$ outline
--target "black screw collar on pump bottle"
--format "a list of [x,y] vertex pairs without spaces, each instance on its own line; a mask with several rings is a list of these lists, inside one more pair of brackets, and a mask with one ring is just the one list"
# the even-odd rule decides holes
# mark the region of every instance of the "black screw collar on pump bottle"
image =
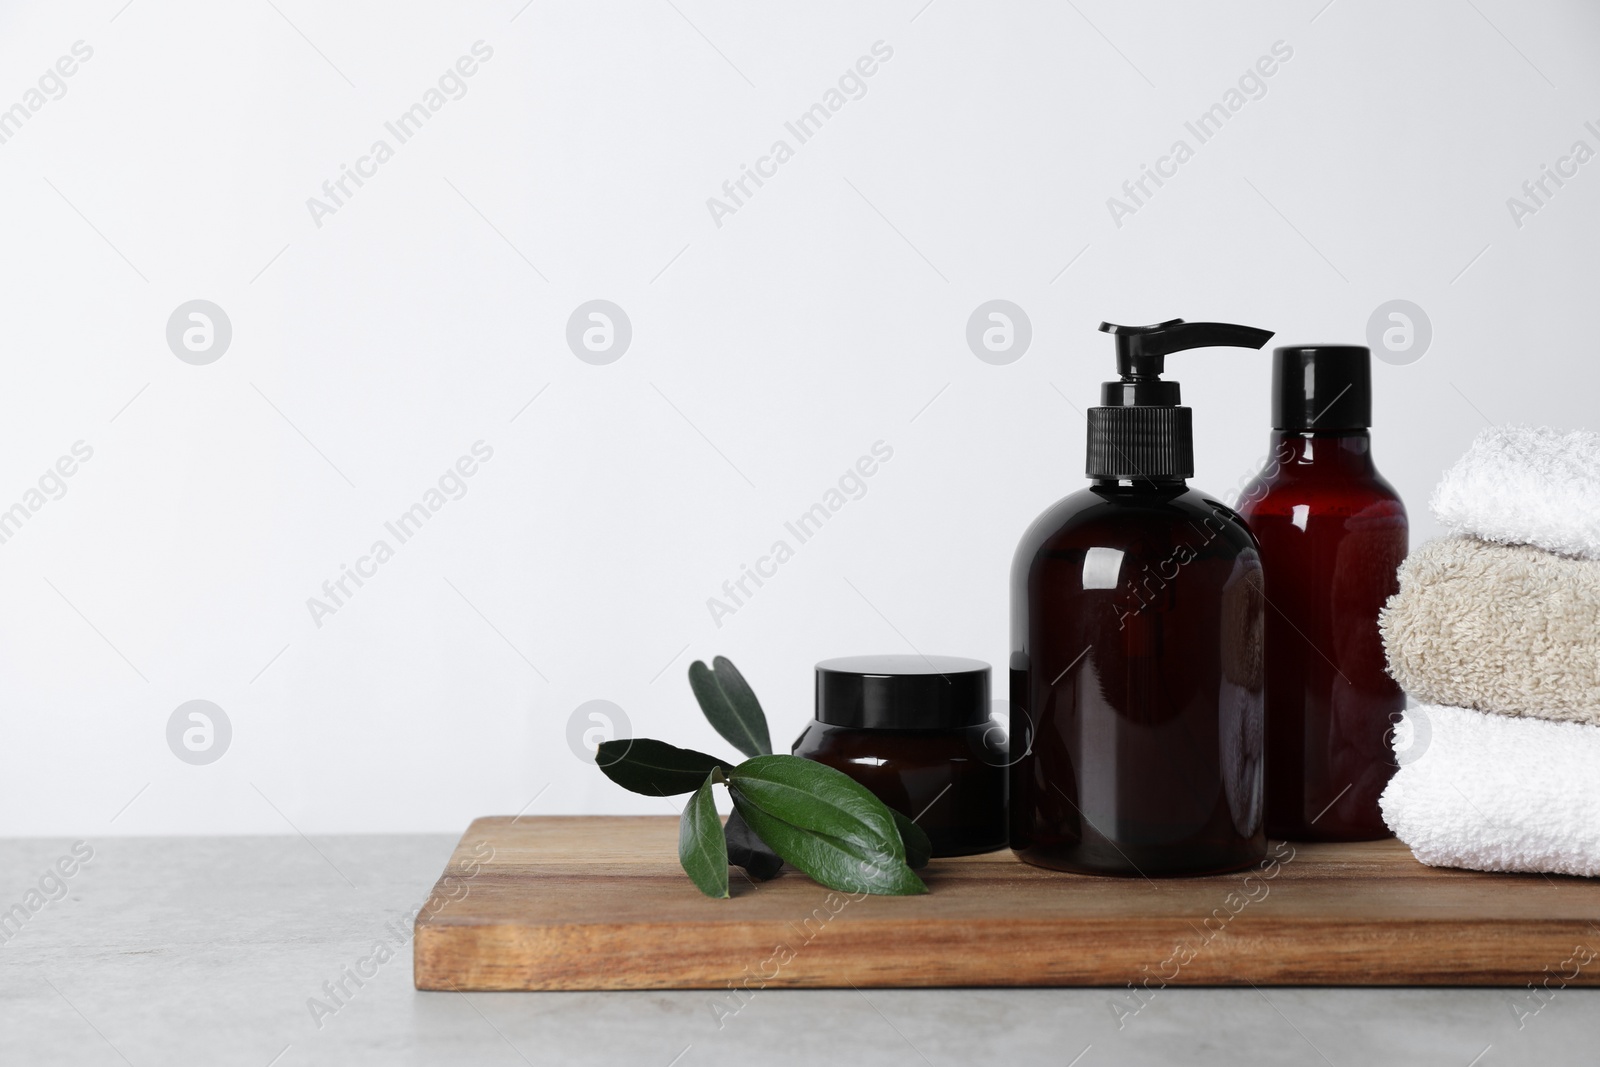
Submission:
[[1103,322],[1098,329],[1115,336],[1119,381],[1103,383],[1101,405],[1087,411],[1088,437],[1086,471],[1090,477],[1155,479],[1171,480],[1193,476],[1192,409],[1180,405],[1180,383],[1161,379],[1166,354],[1194,348],[1220,346],[1260,349],[1274,334],[1270,331],[1229,323],[1193,322],[1175,319],[1151,325],[1127,326]]

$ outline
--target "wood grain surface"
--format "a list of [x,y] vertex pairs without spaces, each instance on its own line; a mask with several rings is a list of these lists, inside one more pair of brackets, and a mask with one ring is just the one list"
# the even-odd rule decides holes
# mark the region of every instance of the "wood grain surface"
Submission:
[[1489,874],[1424,867],[1396,840],[1354,844],[1273,844],[1261,869],[1214,877],[1152,880],[1099,878],[1051,872],[1022,864],[1008,852],[935,861],[922,873],[932,892],[922,897],[856,897],[831,891],[791,869],[757,886],[734,870],[731,900],[702,898],[677,865],[677,819],[670,817],[488,817],[473,821],[415,923],[414,976],[417,989],[464,990],[753,989],[791,987],[1092,986],[1237,985],[1524,985],[1556,974],[1564,985],[1600,985],[1600,881],[1556,876]]

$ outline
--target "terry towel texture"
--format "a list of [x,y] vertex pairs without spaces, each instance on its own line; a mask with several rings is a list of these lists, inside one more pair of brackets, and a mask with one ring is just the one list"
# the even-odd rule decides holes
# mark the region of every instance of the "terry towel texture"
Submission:
[[1418,705],[1407,710],[1394,740],[1400,766],[1380,800],[1385,822],[1424,864],[1490,871],[1548,872],[1582,876],[1600,876],[1600,727],[1582,724],[1520,720],[1450,706]]
[[1600,559],[1600,432],[1581,430],[1565,433],[1547,428],[1495,427],[1481,431],[1464,456],[1446,472],[1430,503],[1437,519],[1453,532],[1502,543],[1534,545],[1561,554]]
[[[1529,546],[1493,544],[1467,536],[1427,542],[1408,557],[1399,570],[1400,588],[1380,614],[1379,622],[1392,676],[1414,699],[1518,716],[1600,724],[1600,563],[1559,556]],[[1591,772],[1600,778],[1600,763]]]
[[1399,768],[1379,800],[1386,823],[1424,864],[1485,870],[1600,875],[1600,434],[1497,426],[1480,433],[1465,456],[1446,472],[1431,501],[1435,516],[1457,535],[1423,545],[1400,566],[1398,591],[1379,616],[1391,674],[1417,703],[1407,711],[1393,740]]

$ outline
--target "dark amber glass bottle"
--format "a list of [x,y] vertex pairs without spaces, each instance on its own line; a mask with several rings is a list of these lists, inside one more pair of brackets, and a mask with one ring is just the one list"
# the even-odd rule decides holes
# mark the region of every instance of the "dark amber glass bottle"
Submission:
[[1387,673],[1378,625],[1379,610],[1397,589],[1397,570],[1408,549],[1408,519],[1401,499],[1373,465],[1370,437],[1370,355],[1365,347],[1320,345],[1275,349],[1272,453],[1266,469],[1242,494],[1239,508],[1259,540],[1270,602],[1266,632],[1266,818],[1269,835],[1295,840],[1366,840],[1388,835],[1377,801],[1395,769],[1388,738],[1404,707],[1404,694]]
[[1261,346],[1272,335],[1245,327],[1175,321],[1148,327],[1116,327],[1120,381],[1104,384],[1101,406],[1089,410],[1088,488],[1057,503],[1033,524],[1017,549],[1012,574],[1010,842],[1022,860],[1076,872],[1149,877],[1214,873],[1248,867],[1265,854],[1262,814],[1263,595],[1257,542],[1235,512],[1185,482],[1193,472],[1190,409],[1180,406],[1178,383],[1160,380],[1164,354],[1207,345]]
[[1212,873],[1250,866],[1265,853],[1261,810],[1262,710],[1262,573],[1255,540],[1230,509],[1177,480],[1150,484],[1097,480],[1095,485],[1060,502],[1036,522],[1018,549],[1013,575],[1012,743],[1028,753],[1014,763],[1011,781],[1011,844],[1022,859],[1044,866],[1089,873],[1151,876]]

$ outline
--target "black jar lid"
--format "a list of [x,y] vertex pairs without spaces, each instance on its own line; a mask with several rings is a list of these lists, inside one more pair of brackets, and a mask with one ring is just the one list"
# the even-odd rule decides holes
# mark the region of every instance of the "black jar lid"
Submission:
[[827,659],[816,664],[816,719],[824,724],[863,729],[935,730],[965,728],[990,722],[990,667],[985,662],[961,657],[909,655],[876,655]]

